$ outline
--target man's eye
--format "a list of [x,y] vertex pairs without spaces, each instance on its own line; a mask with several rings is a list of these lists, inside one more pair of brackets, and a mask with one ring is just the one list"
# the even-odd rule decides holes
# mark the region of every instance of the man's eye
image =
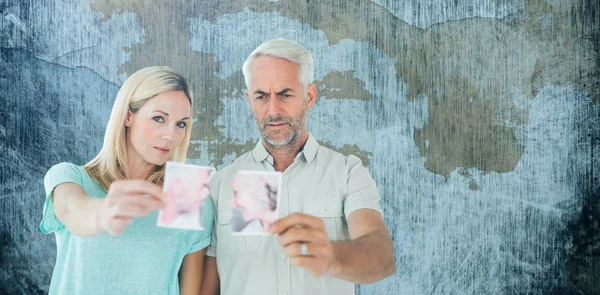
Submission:
[[255,99],[261,100],[264,99],[264,95],[259,95],[261,96],[257,96]]

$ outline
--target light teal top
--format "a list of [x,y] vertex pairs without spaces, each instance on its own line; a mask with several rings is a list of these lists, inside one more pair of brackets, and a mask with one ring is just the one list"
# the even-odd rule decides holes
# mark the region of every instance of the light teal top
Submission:
[[156,227],[158,212],[153,212],[146,218],[135,218],[133,223],[119,237],[105,233],[91,237],[81,237],[72,233],[56,218],[50,197],[55,187],[62,183],[70,182],[80,184],[89,196],[104,198],[107,194],[97,182],[93,180],[83,168],[69,163],[61,163],[52,167],[47,173],[44,179],[46,198],[40,229],[43,233],[55,233],[57,248],[57,257],[48,294],[111,294],[179,294],[178,272],[185,255],[201,250],[210,244],[213,225],[214,207],[210,198],[206,198],[202,223],[205,230],[199,231]]

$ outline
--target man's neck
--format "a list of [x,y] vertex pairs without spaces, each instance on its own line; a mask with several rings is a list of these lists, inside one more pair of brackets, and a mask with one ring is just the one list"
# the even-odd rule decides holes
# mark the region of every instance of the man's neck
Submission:
[[308,132],[303,132],[296,141],[294,145],[289,146],[280,148],[276,148],[271,145],[263,140],[263,144],[265,148],[273,158],[274,166],[275,170],[282,172],[286,170],[293,162],[298,153],[302,150],[307,141],[309,136]]

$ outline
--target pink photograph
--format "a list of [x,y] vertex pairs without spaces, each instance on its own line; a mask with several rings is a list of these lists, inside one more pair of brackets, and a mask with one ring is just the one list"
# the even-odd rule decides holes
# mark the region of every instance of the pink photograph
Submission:
[[232,211],[232,216],[231,223],[233,234],[256,235],[268,235],[267,230],[270,224],[276,221],[279,217],[278,212],[278,206],[280,197],[279,188],[281,180],[281,172],[247,171],[238,171],[231,184],[233,192],[233,197],[231,201]]
[[165,207],[159,211],[157,226],[162,227],[199,230],[203,230],[202,222],[202,218],[205,207],[204,202],[209,194],[209,188],[208,183],[210,178],[215,172],[215,168],[172,162],[166,162],[166,168],[163,189],[165,193]]

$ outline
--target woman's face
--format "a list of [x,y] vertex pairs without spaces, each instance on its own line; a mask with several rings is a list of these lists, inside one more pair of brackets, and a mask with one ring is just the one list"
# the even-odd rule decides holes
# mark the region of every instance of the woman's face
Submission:
[[186,129],[191,122],[190,116],[191,112],[191,107],[188,97],[181,91],[168,91],[155,96],[148,101],[135,113],[129,112],[124,125],[128,126],[127,138],[129,144],[133,149],[145,162],[157,165],[163,165],[172,155],[177,147],[181,145],[185,137]]

